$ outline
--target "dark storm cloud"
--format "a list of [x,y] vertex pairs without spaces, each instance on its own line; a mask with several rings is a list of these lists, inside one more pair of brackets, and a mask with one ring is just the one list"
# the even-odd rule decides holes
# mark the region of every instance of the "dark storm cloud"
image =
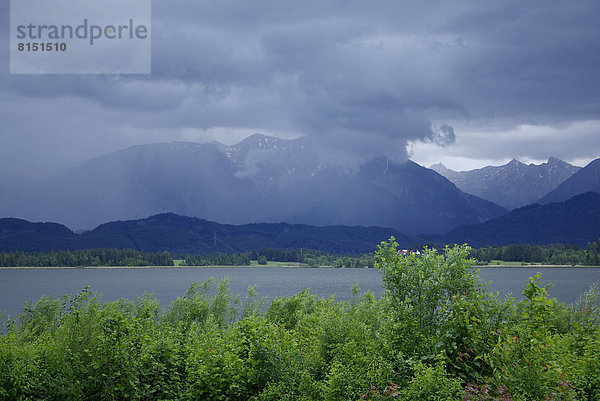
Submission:
[[[600,54],[599,3],[590,1],[572,2],[464,1],[460,2],[336,1],[174,1],[158,0],[153,2],[152,45],[152,76],[10,76],[4,73],[0,76],[1,101],[8,106],[0,109],[2,125],[0,168],[4,176],[19,163],[10,149],[16,143],[43,160],[53,141],[59,146],[69,139],[72,153],[82,157],[136,143],[185,139],[181,133],[187,129],[207,130],[214,127],[300,134],[314,138],[331,157],[340,161],[357,160],[381,154],[399,160],[407,158],[406,145],[415,140],[449,147],[461,134],[456,122],[482,127],[482,136],[508,131],[524,124],[548,126],[600,119]],[[46,108],[43,123],[27,121],[28,104]],[[551,134],[560,137],[560,129]],[[69,156],[59,159],[67,163]]]

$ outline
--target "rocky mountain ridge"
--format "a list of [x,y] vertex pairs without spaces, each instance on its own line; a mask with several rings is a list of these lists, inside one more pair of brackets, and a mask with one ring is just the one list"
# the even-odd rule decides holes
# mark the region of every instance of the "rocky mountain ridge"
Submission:
[[527,165],[514,159],[503,166],[487,166],[480,169],[459,172],[446,168],[441,162],[430,167],[451,181],[461,190],[500,205],[509,210],[535,203],[581,169],[554,157],[550,157],[548,161],[539,165],[531,164]]

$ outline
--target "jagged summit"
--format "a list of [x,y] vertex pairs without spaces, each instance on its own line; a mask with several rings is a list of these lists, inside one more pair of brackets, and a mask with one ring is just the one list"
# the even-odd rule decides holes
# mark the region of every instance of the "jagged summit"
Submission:
[[514,158],[508,163],[507,162],[507,166],[518,166],[518,167],[522,166],[526,166],[525,164]]
[[431,165],[430,168],[431,169],[439,173],[441,171],[445,171],[449,169],[442,163],[440,161],[439,163]]
[[502,166],[488,166],[475,170],[459,172],[446,168],[439,164],[433,165],[432,169],[444,176],[465,192],[473,194],[498,204],[510,210],[530,204],[537,201],[570,177],[580,169],[554,157],[550,157],[547,162],[539,165],[531,164],[527,165],[515,159]]
[[540,200],[540,203],[547,203],[564,201],[582,193],[589,192],[600,192],[600,159],[595,159],[586,166],[578,171],[562,183],[555,189]]
[[549,158],[547,163],[550,164],[564,164],[565,162],[558,158],[557,157],[551,156]]

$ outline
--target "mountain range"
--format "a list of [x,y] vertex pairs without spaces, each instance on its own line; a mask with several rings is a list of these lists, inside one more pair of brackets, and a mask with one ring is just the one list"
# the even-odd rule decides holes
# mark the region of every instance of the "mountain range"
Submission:
[[415,245],[415,239],[407,236],[391,228],[371,227],[331,226],[319,227],[282,223],[272,224],[266,223],[241,225],[237,226],[220,224],[197,218],[165,213],[138,220],[116,221],[103,224],[92,230],[77,234],[62,225],[54,223],[34,223],[14,218],[0,218],[0,252],[20,251],[33,252],[47,252],[54,250],[94,249],[101,248],[132,249],[149,252],[170,252],[203,254],[240,252],[265,248],[292,249],[308,248],[341,254],[356,254],[373,252],[378,244],[393,235],[402,247],[410,247]]
[[293,249],[304,248],[323,250],[331,253],[346,254],[370,253],[375,250],[377,244],[393,235],[402,248],[417,248],[426,243],[442,244],[467,243],[476,248],[488,245],[502,245],[524,243],[544,245],[553,243],[576,244],[583,246],[600,238],[600,193],[588,192],[565,201],[542,205],[536,204],[514,210],[506,215],[478,224],[459,227],[445,235],[429,236],[422,238],[409,237],[392,228],[337,226],[318,227],[283,223],[271,224],[224,225],[197,218],[181,216],[170,213],[161,214],[142,219],[109,222],[81,234],[76,234],[63,225],[52,223],[35,223],[13,218],[0,219],[0,251],[39,251],[105,248],[132,249],[153,252],[163,251],[206,254],[222,252],[231,253],[263,248]]
[[[430,168],[448,179],[464,192],[472,194],[502,206],[510,210],[537,202],[564,182],[581,169],[556,158],[552,157],[547,162],[539,165],[531,164],[527,165],[514,159],[505,165],[501,166],[489,166],[479,169],[458,172],[447,168],[441,163],[433,165]],[[551,199],[558,200],[565,200],[585,191],[578,189],[569,192],[570,196],[560,198],[556,197]]]
[[541,165],[526,165],[515,160],[503,166],[491,166],[467,172],[452,171],[439,164],[427,169],[409,160],[402,163],[379,157],[366,161],[353,171],[333,164],[306,138],[287,140],[256,134],[236,144],[176,142],[140,145],[95,158],[43,180],[6,180],[0,183],[0,215],[34,221],[52,221],[83,231],[96,227],[108,221],[131,220],[166,213],[196,217],[221,224],[236,225],[285,222],[290,225],[387,227],[413,237],[441,236],[465,225],[473,226],[508,215],[508,209],[519,208],[535,202],[543,204],[566,200],[585,192],[600,192],[600,158],[581,169],[553,157]]
[[166,212],[198,217],[225,224],[270,223],[282,222],[323,226],[328,225],[375,226],[390,227],[410,235],[425,233],[441,234],[461,225],[478,223],[506,214],[506,209],[491,202],[463,192],[444,177],[411,161],[399,163],[380,157],[365,162],[354,172],[335,166],[316,150],[308,139],[285,140],[256,134],[231,147],[217,143],[196,143],[182,142],[141,145],[100,156],[45,180],[11,180],[0,183],[0,215],[39,221],[55,221],[75,229],[89,229],[107,221],[139,218]]

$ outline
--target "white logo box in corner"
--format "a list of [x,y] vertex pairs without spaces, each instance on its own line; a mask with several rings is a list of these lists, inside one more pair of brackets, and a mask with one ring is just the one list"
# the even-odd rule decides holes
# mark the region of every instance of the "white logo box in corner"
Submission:
[[151,0],[10,0],[10,74],[151,74]]

